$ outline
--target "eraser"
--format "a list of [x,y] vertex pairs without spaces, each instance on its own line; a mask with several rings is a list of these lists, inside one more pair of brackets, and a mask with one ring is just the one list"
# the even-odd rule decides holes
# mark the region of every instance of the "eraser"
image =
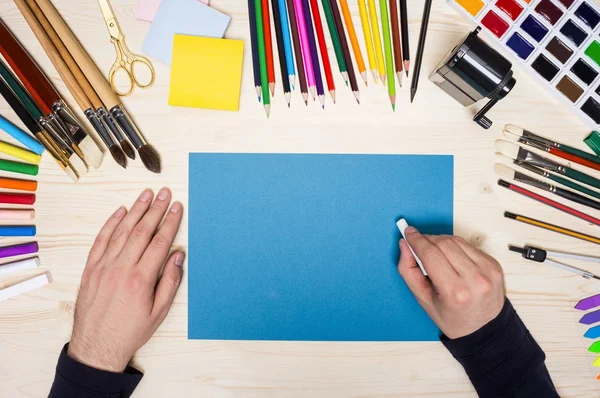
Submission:
[[422,262],[418,256],[416,254],[410,245],[406,240],[405,231],[409,226],[405,219],[400,219],[396,224],[402,236],[405,240],[418,265],[425,276],[429,276],[428,275],[424,267]]

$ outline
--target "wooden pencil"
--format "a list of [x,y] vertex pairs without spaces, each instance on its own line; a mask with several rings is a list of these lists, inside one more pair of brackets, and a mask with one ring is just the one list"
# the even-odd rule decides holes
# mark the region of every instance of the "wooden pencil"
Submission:
[[339,69],[340,72],[347,86],[348,84],[348,69],[341,45],[339,32],[332,14],[332,8],[330,0],[322,0],[323,11],[325,15],[328,28],[332,41]]
[[[325,97],[323,81],[317,47],[312,14],[308,0],[301,0],[304,13],[309,48],[311,56],[315,79],[317,97],[318,97],[322,107],[324,110],[325,104]],[[319,12],[318,7],[315,12]]]
[[248,0],[249,25],[250,31],[251,41],[251,45],[253,68],[253,73],[255,88],[259,102],[261,102],[261,79],[260,64],[258,50],[257,26],[256,21],[256,13],[255,9],[254,0]]
[[400,7],[401,29],[402,53],[403,65],[407,78],[409,74],[410,60],[409,35],[408,22],[407,0],[400,0]]
[[268,118],[270,115],[270,99],[268,77],[267,57],[266,53],[264,32],[263,23],[263,13],[261,0],[255,0],[256,22],[257,26],[259,59],[260,63],[262,96],[264,108]]
[[397,75],[398,79],[399,86],[402,87],[403,66],[400,33],[400,28],[398,14],[398,9],[397,0],[389,0],[389,6],[390,21],[392,36],[393,51],[394,59],[395,71]]
[[289,107],[290,107],[291,95],[290,81],[288,73],[288,69],[287,60],[285,52],[284,41],[281,23],[281,18],[278,0],[273,0],[271,1],[275,31],[280,67],[284,96]]
[[387,5],[387,0],[380,0],[380,5],[381,19],[385,56],[387,77],[388,93],[393,111],[395,111],[396,91],[396,87],[394,75],[393,54],[390,33],[389,19]]
[[275,73],[273,51],[272,36],[271,31],[270,14],[269,9],[268,0],[261,0],[262,15],[262,19],[263,23],[262,28],[264,33],[265,47],[266,56],[267,72],[269,87],[272,96],[274,96],[275,90]]
[[357,37],[347,0],[340,0],[340,6],[345,23],[346,27],[353,51],[359,72],[365,84],[368,85],[366,68],[362,53]]
[[423,15],[420,34],[419,39],[415,64],[415,68],[412,79],[411,84],[411,103],[413,102],[417,91],[420,74],[425,47],[427,33],[428,27],[432,4],[432,0],[425,0]]
[[296,64],[301,94],[306,105],[308,105],[308,88],[306,78],[306,73],[302,53],[299,35],[297,27],[297,19],[295,9],[293,2],[295,0],[286,0],[289,15],[291,32]]
[[295,90],[296,76],[296,72],[294,64],[294,60],[292,40],[290,34],[290,30],[286,0],[272,0],[278,2],[278,7],[280,11],[280,19],[281,26],[284,42],[285,53],[286,59],[286,64],[288,68],[288,79],[290,83],[292,91]]
[[375,84],[378,80],[377,71],[377,62],[375,56],[373,45],[373,39],[368,14],[366,2],[365,0],[358,0],[359,10],[360,17],[363,31],[364,39],[368,57],[369,67],[372,73]]
[[321,19],[317,0],[311,0],[311,7],[313,11],[314,23],[320,50],[321,58],[323,64],[323,68],[328,88],[328,90],[333,101],[335,103],[336,99],[335,94],[335,82],[333,76],[329,57],[323,28],[323,24]]
[[378,17],[377,16],[377,10],[375,0],[368,0],[368,10],[371,23],[372,32],[376,57],[380,79],[385,85],[386,77],[385,64],[381,40]]
[[341,14],[338,6],[335,0],[331,2],[332,14],[334,18],[335,24],[339,33],[340,41],[343,53],[348,69],[348,75],[350,82],[350,86],[353,92],[356,101],[360,104],[359,90],[352,60],[348,43],[346,37],[342,20]]
[[315,73],[308,35],[305,15],[302,3],[302,0],[294,0],[294,6],[301,47],[303,60],[307,79],[308,89],[313,99],[316,100],[316,82]]

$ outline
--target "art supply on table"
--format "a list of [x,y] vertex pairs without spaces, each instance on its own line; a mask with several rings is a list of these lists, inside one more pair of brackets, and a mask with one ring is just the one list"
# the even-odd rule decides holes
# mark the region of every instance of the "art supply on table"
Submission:
[[579,301],[575,307],[575,309],[581,310],[582,311],[586,311],[595,308],[600,307],[600,294],[596,294],[598,295],[591,296],[586,298]]
[[372,32],[377,63],[379,75],[380,80],[385,84],[386,78],[385,62],[383,52],[380,33],[378,17],[377,16],[377,9],[375,4],[375,0],[368,0],[368,9]]
[[491,128],[492,121],[484,115],[500,100],[506,97],[517,83],[513,76],[512,64],[499,53],[485,43],[478,35],[480,28],[478,27],[461,40],[438,65],[430,76],[430,80],[464,106],[470,106],[485,98],[490,99],[476,115],[472,120],[485,129]]
[[330,1],[333,19],[339,35],[342,52],[347,67],[348,77],[350,83],[350,87],[358,104],[360,104],[360,95],[355,72],[350,52],[349,46],[347,41],[343,23],[339,8],[335,0]]
[[0,264],[0,276],[12,274],[21,271],[39,268],[40,264],[40,259],[37,257],[30,258],[21,260],[8,263]]
[[281,23],[281,12],[279,8],[279,4],[280,0],[272,0],[271,2],[275,31],[280,69],[282,81],[282,86],[288,107],[290,107],[291,97],[291,89],[290,85],[291,75],[288,75],[289,68],[288,70],[286,51]]
[[336,102],[335,84],[332,71],[326,42],[324,34],[323,25],[320,14],[317,0],[310,0],[310,5],[313,12],[314,23],[318,41],[320,51],[321,59],[323,66],[323,70],[327,84],[327,88],[334,103]]
[[0,225],[0,237],[31,237],[36,235],[36,227],[32,225],[20,225],[14,226]]
[[505,212],[504,215],[505,218],[511,219],[531,225],[544,229],[556,232],[564,235],[573,237],[582,240],[600,245],[600,238],[589,235],[545,222],[524,216],[519,215],[509,212]]
[[36,0],[39,6],[84,74],[104,104],[110,115],[121,129],[138,152],[145,167],[151,172],[160,173],[160,158],[154,149],[145,139],[130,116],[128,115],[117,95],[111,90],[110,86],[65,22],[49,0]]
[[16,0],[17,5],[23,14],[45,51],[74,97],[80,108],[108,149],[116,163],[125,169],[127,165],[126,156],[133,160],[135,159],[135,151],[131,145],[125,138],[105,108],[98,95],[40,8],[35,0],[26,0],[26,6],[23,0]]
[[305,12],[302,4],[302,0],[294,0],[294,6],[296,17],[302,53],[302,57],[306,74],[307,84],[309,92],[314,100],[316,100],[316,84],[315,69],[312,56],[307,27]]
[[[141,20],[149,22],[153,21],[155,17],[159,7],[162,0],[138,0],[135,12],[135,18]],[[209,5],[209,0],[197,0],[202,2],[207,5]]]
[[584,335],[585,338],[592,339],[596,339],[600,337],[600,325],[598,326],[593,327],[589,329],[588,330]]
[[387,0],[380,0],[380,8],[382,28],[382,32],[384,45],[386,73],[386,77],[388,90],[388,94],[393,111],[395,111],[396,93],[396,86],[394,74],[394,57],[390,31],[388,10],[387,7]]
[[347,0],[339,0],[339,2],[343,17],[351,44],[359,72],[365,84],[368,85],[366,68],[359,43],[357,37]]
[[600,202],[598,202],[575,192],[561,188],[545,182],[540,181],[528,175],[515,171],[506,165],[497,163],[494,167],[494,170],[497,175],[506,180],[513,180],[517,182],[523,183],[551,193],[568,200],[600,211]]
[[[591,325],[600,322],[600,310],[597,310],[583,315],[579,322],[580,323],[586,325]],[[594,362],[594,366],[600,366],[600,362],[598,359]]]
[[39,167],[36,165],[34,165],[18,162],[9,161],[9,160],[0,159],[0,170],[10,172],[35,176],[39,174]]
[[0,152],[12,157],[34,164],[39,164],[41,160],[41,156],[35,153],[19,147],[6,142],[0,141]]
[[502,180],[498,180],[498,185],[525,196],[551,207],[571,215],[577,217],[590,223],[600,226],[600,219],[589,215],[560,203],[552,200],[516,185]]
[[0,114],[0,130],[4,131],[12,137],[28,148],[28,149],[37,154],[40,155],[44,152],[44,146],[39,142],[5,118]]
[[286,64],[288,69],[288,78],[291,89],[294,90],[296,82],[296,72],[294,64],[294,59],[292,41],[290,34],[290,27],[288,17],[288,12],[287,7],[286,0],[276,0],[278,4],[279,14],[284,46],[286,60]]
[[417,49],[414,72],[411,83],[411,103],[413,102],[417,91],[423,57],[425,49],[426,38],[428,27],[432,3],[432,0],[425,0],[424,4],[423,19],[422,17],[421,27]]
[[258,37],[256,21],[256,15],[254,3],[254,0],[248,0],[248,7],[249,23],[251,42],[251,52],[253,67],[253,75],[255,88],[259,103],[261,101],[262,90],[260,63],[258,49]]
[[[222,38],[230,22],[230,17],[196,0],[162,0],[159,8],[142,46],[142,52],[170,66],[172,59],[173,38],[175,34],[191,35],[218,38]],[[261,9],[261,22],[262,20],[262,7]]]
[[409,226],[405,219],[400,219],[396,224],[403,238],[406,242],[415,260],[415,261],[420,268],[422,272],[425,276],[429,276],[428,275],[421,260],[416,254],[411,246],[406,239],[405,231]]
[[452,156],[382,155],[245,154],[193,153],[189,157],[190,214],[189,242],[188,339],[331,341],[439,341],[439,331],[423,310],[397,273],[400,234],[395,224],[402,214],[411,214],[411,223],[423,233],[452,233],[454,164]]
[[598,16],[600,16],[600,9],[592,0],[558,1],[559,0],[485,2],[481,0],[449,0],[449,4],[463,16],[480,26],[504,48],[511,56],[522,64],[527,72],[550,93],[591,127],[595,129],[600,122],[600,81],[597,77],[600,73],[600,45]]
[[390,22],[392,34],[392,39],[395,71],[397,75],[399,86],[402,87],[403,71],[403,66],[401,45],[400,34],[400,25],[398,15],[398,7],[397,0],[389,0],[389,8]]
[[[308,39],[309,50],[311,57],[315,80],[316,94],[323,109],[325,105],[325,94],[322,76],[315,35],[313,28],[313,23],[311,10],[309,4],[309,0],[300,0],[301,5],[304,13],[304,18],[306,26],[306,31]],[[316,11],[319,12],[318,8]]]
[[375,56],[375,52],[373,42],[373,37],[371,32],[371,28],[367,8],[366,0],[358,0],[359,12],[364,37],[365,45],[367,52],[369,67],[373,76],[374,81],[376,84],[378,80],[377,69],[377,62]]
[[240,40],[220,39],[183,35],[175,35],[169,97],[169,105],[235,111],[239,110],[239,106],[242,72],[244,42]]
[[538,135],[514,125],[506,125],[504,131],[506,137],[547,152],[556,156],[596,170],[600,170],[600,157],[580,150],[576,148],[561,144]]
[[[108,78],[112,88],[119,96],[126,96],[131,94],[136,86],[140,88],[147,88],[153,85],[155,78],[155,72],[152,63],[146,58],[130,51],[125,41],[125,37],[110,4],[109,0],[97,0],[101,10],[110,35],[110,41],[114,45],[116,53],[116,59],[109,71]],[[121,91],[117,85],[116,78],[119,73],[126,76],[129,82],[129,86],[125,91]],[[137,75],[144,68],[148,71],[149,77],[147,83],[139,79]]]
[[593,343],[592,343],[588,349],[589,352],[594,353],[600,353],[600,341],[598,341]]
[[8,246],[0,247],[0,258],[6,258],[25,255],[38,253],[39,247],[37,242],[30,242],[28,243],[20,244]]
[[35,218],[35,210],[31,209],[0,209],[0,220],[6,221],[13,220],[17,220],[21,221],[26,220],[31,220]]
[[595,279],[600,280],[600,277],[590,272],[565,264],[552,260],[550,257],[566,258],[581,261],[600,262],[600,258],[586,256],[582,256],[568,253],[550,251],[530,246],[526,246],[522,248],[510,245],[508,250],[522,254],[522,257],[528,260],[544,264],[547,264],[581,276],[586,279]]
[[23,180],[0,177],[0,188],[17,190],[35,192],[37,189],[37,181]]
[[267,118],[270,116],[270,96],[267,71],[267,60],[263,24],[261,0],[255,0],[255,10],[256,22],[258,37],[258,49],[261,79],[262,100]]
[[294,4],[294,0],[286,0],[288,9],[291,32],[295,56],[296,68],[298,76],[301,94],[306,105],[308,105],[308,87],[306,79],[306,73],[304,65],[301,46],[298,29],[296,29],[297,21]]
[[348,84],[348,67],[342,51],[340,39],[340,33],[337,28],[336,23],[333,16],[330,0],[321,0],[329,31],[337,61],[340,72],[347,86]]
[[408,21],[407,0],[400,0],[400,8],[401,28],[402,46],[403,64],[406,75],[408,78],[410,66],[410,59],[409,38]]
[[0,192],[0,203],[5,204],[33,205],[36,200],[35,194],[8,193],[4,192]]
[[0,290],[0,302],[9,299],[31,291],[47,285],[52,282],[52,277],[49,271],[47,273],[37,276],[21,282],[15,284]]
[[517,145],[507,141],[501,140],[497,140],[494,145],[498,151],[509,158],[544,169],[563,175],[581,183],[600,189],[600,180],[579,171],[566,166],[527,150]]
[[271,27],[269,9],[268,0],[261,0],[261,5],[263,26],[263,31],[265,43],[265,48],[266,60],[268,83],[271,96],[274,96],[275,92],[275,72],[274,65],[273,48],[271,32]]
[[584,139],[584,143],[597,155],[600,156],[600,133],[597,132],[599,131],[592,131],[592,132],[589,136]]

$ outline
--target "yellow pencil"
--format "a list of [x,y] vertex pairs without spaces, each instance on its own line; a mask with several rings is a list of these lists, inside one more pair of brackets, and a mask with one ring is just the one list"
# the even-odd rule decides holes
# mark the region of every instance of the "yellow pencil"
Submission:
[[379,74],[380,78],[385,86],[386,76],[385,63],[382,48],[381,38],[380,33],[377,14],[377,9],[375,4],[375,0],[368,0],[368,8],[371,24],[375,50],[378,67]]
[[354,54],[357,62],[357,66],[362,78],[367,86],[367,75],[366,68],[362,54],[361,49],[359,44],[350,12],[347,0],[340,0],[340,4],[343,16],[351,43]]
[[377,83],[378,79],[377,72],[377,65],[374,53],[373,43],[373,39],[371,33],[371,29],[368,16],[366,2],[365,0],[358,0],[359,10],[362,27],[364,36],[365,44],[367,51],[369,66],[374,78],[374,82]]
[[22,160],[36,165],[40,163],[41,155],[38,155],[33,152],[29,151],[8,143],[0,141],[0,152],[5,154]]

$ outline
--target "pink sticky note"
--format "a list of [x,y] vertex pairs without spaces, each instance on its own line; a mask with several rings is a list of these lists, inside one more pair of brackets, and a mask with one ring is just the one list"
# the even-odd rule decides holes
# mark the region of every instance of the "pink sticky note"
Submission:
[[[135,16],[137,19],[152,22],[156,14],[162,0],[138,0],[138,4],[136,9]],[[209,5],[209,0],[197,0],[207,5]]]

